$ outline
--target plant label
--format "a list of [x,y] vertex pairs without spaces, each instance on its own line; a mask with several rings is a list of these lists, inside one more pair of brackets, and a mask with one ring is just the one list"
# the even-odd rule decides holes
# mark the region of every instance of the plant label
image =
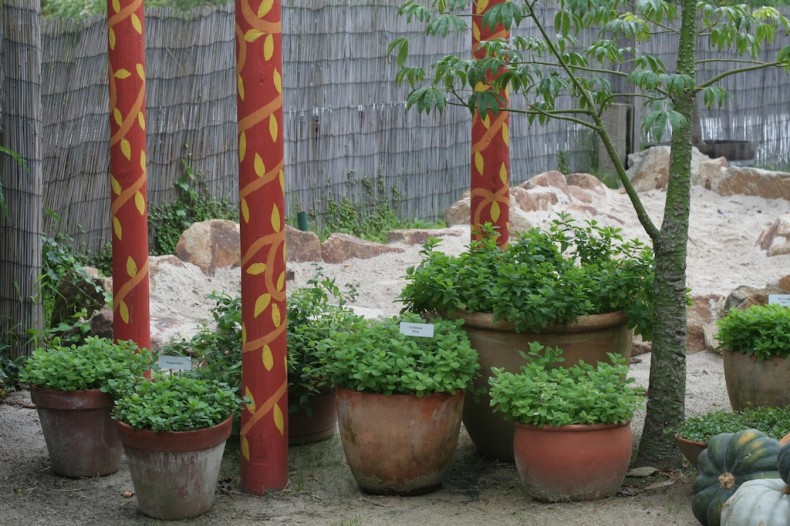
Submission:
[[160,355],[158,361],[159,368],[162,370],[179,371],[184,371],[192,369],[191,357],[176,356]]
[[768,300],[769,298],[769,304],[776,304],[781,305],[785,307],[790,307],[790,294],[770,294]]
[[430,338],[434,336],[434,325],[432,324],[401,322],[400,325],[400,334],[407,336],[422,337]]

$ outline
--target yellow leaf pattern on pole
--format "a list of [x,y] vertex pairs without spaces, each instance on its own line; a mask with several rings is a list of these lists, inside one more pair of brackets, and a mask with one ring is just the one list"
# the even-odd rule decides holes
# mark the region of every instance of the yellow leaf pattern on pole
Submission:
[[507,166],[503,163],[502,163],[499,174],[500,179],[503,185],[504,184],[508,184],[508,173]]
[[257,263],[250,265],[247,269],[247,273],[251,275],[260,275],[266,271],[267,265],[263,263]]
[[112,219],[113,227],[114,234],[115,234],[119,241],[122,240],[122,229],[121,224],[117,217],[113,217]]
[[249,388],[245,388],[244,399],[247,410],[251,413],[255,413],[256,405],[255,400],[253,395]]
[[273,77],[274,85],[278,93],[282,93],[282,79],[281,75],[279,71],[275,69]]
[[275,232],[279,232],[281,228],[281,217],[279,209],[276,205],[273,208],[271,218],[271,225]]
[[120,11],[120,1],[118,0],[112,0],[112,7],[114,12],[117,13]]
[[256,318],[268,307],[271,302],[271,294],[265,293],[258,297],[255,303],[254,310],[254,317]]
[[120,195],[122,190],[122,189],[120,184],[115,177],[111,176],[111,184],[112,190],[115,195]]
[[485,11],[488,6],[489,2],[489,0],[477,0],[476,8],[477,10],[477,14],[481,14]]
[[119,69],[121,70],[116,71],[113,76],[116,78],[121,79],[125,79],[131,76],[131,74],[128,70],[124,69]]
[[272,308],[272,320],[275,327],[279,328],[282,322],[280,310],[278,305],[273,303]]
[[494,222],[498,221],[500,214],[500,208],[498,203],[494,201],[491,205],[491,208],[490,213],[492,218]]
[[142,194],[139,191],[135,193],[135,204],[136,208],[141,215],[145,214],[146,205],[145,200]]
[[242,217],[245,223],[249,223],[249,217],[250,213],[248,205],[246,201],[246,199],[241,199],[241,209]]
[[275,426],[279,430],[281,434],[284,434],[285,428],[284,422],[283,413],[279,406],[279,404],[275,404],[273,410],[273,415]]
[[145,130],[146,126],[145,121],[145,116],[143,113],[139,113],[138,116],[138,123],[141,129],[144,130]]
[[243,436],[242,435],[240,444],[241,452],[242,456],[247,460],[250,460],[249,442],[247,438]]
[[243,101],[245,97],[244,89],[244,85],[242,77],[239,75],[237,75],[237,90],[239,98]]
[[266,38],[264,42],[263,50],[264,60],[268,62],[272,58],[274,51],[274,38],[270,33]]
[[126,264],[126,269],[128,276],[134,278],[137,274],[138,271],[137,266],[133,258],[128,256]]
[[253,42],[262,36],[263,34],[260,30],[252,29],[248,31],[247,31],[244,36],[245,41],[249,43]]
[[479,175],[483,175],[484,169],[484,160],[482,154],[478,151],[476,151],[474,155],[474,161],[475,167]]
[[138,34],[142,34],[142,26],[141,22],[139,18],[136,14],[132,14],[131,19],[132,25],[135,30]]
[[115,121],[118,126],[121,126],[123,122],[123,117],[120,111],[116,108],[114,108],[113,111],[113,117]]
[[119,313],[121,318],[123,322],[128,324],[129,322],[129,312],[128,307],[125,301],[121,301],[119,305]]
[[509,146],[509,127],[507,124],[503,124],[502,129],[502,137],[505,144],[505,145]]
[[246,153],[246,133],[242,132],[239,137],[239,158],[240,162],[244,161],[244,160]]
[[138,75],[138,76],[141,80],[145,80],[145,71],[143,65],[137,62],[136,67],[136,71]]
[[285,284],[286,274],[285,272],[281,272],[277,279],[276,288],[279,293],[283,290]]
[[269,120],[269,132],[273,141],[276,142],[278,137],[278,123],[276,118],[273,114]]
[[128,140],[124,138],[120,140],[120,147],[123,154],[126,158],[127,160],[131,160],[131,146]]
[[271,371],[273,367],[274,363],[273,356],[271,349],[268,345],[264,345],[262,352],[262,359],[264,367],[267,371]]
[[258,177],[263,177],[265,174],[265,166],[263,161],[260,155],[256,152],[254,160],[254,168],[255,172]]
[[271,11],[273,4],[273,0],[263,0],[259,7],[257,14],[259,18],[263,18]]

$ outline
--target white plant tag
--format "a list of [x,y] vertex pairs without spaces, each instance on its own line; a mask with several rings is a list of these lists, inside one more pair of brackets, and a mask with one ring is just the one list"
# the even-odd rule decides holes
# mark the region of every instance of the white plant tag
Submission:
[[434,336],[434,325],[432,324],[413,323],[407,322],[400,322],[400,334],[407,336],[424,337],[430,338]]
[[178,356],[160,355],[158,359],[158,365],[161,370],[180,371],[192,370],[192,362],[190,357]]
[[770,304],[776,304],[781,305],[785,307],[790,307],[790,294],[770,294],[768,299]]

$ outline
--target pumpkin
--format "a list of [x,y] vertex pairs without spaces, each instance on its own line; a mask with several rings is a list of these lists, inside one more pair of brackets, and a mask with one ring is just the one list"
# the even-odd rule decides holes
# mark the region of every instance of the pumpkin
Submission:
[[761,479],[744,482],[726,502],[723,507],[721,517],[721,526],[787,526],[790,522],[790,494],[787,490],[788,487],[782,479]]
[[723,505],[744,482],[755,479],[767,479],[779,477],[776,470],[779,447],[778,441],[755,429],[749,429],[735,433],[723,433],[711,437],[708,442],[708,446],[699,456],[698,475],[693,485],[692,511],[702,526],[720,526]]
[[783,481],[790,486],[790,443],[782,446],[778,454],[777,468],[780,476]]

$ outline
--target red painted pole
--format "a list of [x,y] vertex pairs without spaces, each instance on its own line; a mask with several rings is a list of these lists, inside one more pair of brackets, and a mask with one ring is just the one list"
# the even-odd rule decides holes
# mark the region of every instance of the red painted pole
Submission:
[[[482,116],[475,110],[472,122],[471,174],[471,190],[470,223],[472,227],[472,239],[480,238],[480,226],[488,222],[495,226],[499,234],[497,241],[498,246],[506,246],[509,240],[509,191],[510,169],[509,144],[509,112],[501,111],[497,114],[489,112]],[[480,41],[509,37],[508,31],[500,25],[492,29],[482,24],[482,16],[489,9],[508,0],[477,0],[472,7],[472,37],[473,55],[477,58],[485,57],[485,52],[480,49]],[[491,86],[482,84],[475,89],[491,89]],[[506,100],[507,92],[499,92]]]
[[286,335],[284,165],[282,72],[282,20],[280,0],[236,0],[236,35],[240,210],[242,293],[242,393],[247,401],[241,420],[241,483],[244,491],[262,495],[267,489],[283,489],[288,483],[287,380],[287,352]]
[[110,171],[113,275],[113,331],[115,340],[133,340],[142,348],[150,348],[147,197],[145,108],[145,41],[143,0],[108,0],[108,38],[110,114]]

